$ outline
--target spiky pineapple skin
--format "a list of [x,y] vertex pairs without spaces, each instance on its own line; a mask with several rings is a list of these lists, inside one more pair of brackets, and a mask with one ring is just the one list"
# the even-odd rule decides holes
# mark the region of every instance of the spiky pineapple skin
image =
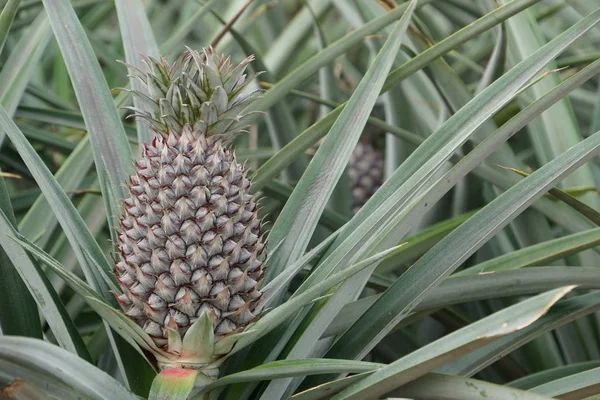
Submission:
[[352,211],[354,215],[364,205],[383,183],[384,175],[384,158],[382,152],[376,149],[372,144],[365,142],[359,142],[351,155],[348,166],[348,173],[350,178],[352,205]]
[[144,144],[142,155],[136,162],[135,173],[128,182],[129,197],[124,200],[117,248],[118,256],[115,271],[122,292],[117,296],[125,314],[138,323],[157,345],[166,352],[160,356],[164,365],[186,364],[200,366],[219,356],[220,348],[191,349],[185,333],[192,327],[212,322],[215,346],[221,338],[230,338],[257,318],[264,259],[265,244],[261,234],[262,221],[257,215],[257,207],[243,166],[237,162],[229,147],[236,135],[245,132],[243,109],[256,97],[258,91],[243,93],[254,77],[248,78],[243,72],[252,59],[252,55],[235,66],[229,58],[217,55],[211,47],[200,52],[188,49],[172,65],[164,59],[144,58],[149,70],[145,72],[132,68],[134,77],[140,80],[144,91],[131,91],[140,101],[141,108],[131,108],[136,116],[146,121],[157,137],[150,143]]
[[118,280],[123,292],[118,298],[126,314],[135,321],[161,346],[167,345],[167,328],[176,329],[182,337],[193,322],[205,311],[212,317],[216,339],[242,329],[256,318],[255,310],[261,296],[259,289],[263,274],[261,256],[265,247],[261,234],[262,222],[257,215],[257,206],[250,192],[250,181],[246,178],[243,166],[237,162],[232,152],[217,138],[196,133],[187,125],[180,134],[171,133],[165,137],[159,136],[150,144],[145,145],[142,156],[136,163],[136,174],[131,177],[128,187],[130,197],[124,201],[118,250],[120,260],[116,265]]

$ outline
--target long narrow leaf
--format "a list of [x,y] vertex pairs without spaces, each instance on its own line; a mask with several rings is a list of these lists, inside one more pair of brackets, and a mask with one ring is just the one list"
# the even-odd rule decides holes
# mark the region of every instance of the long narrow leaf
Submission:
[[18,10],[21,0],[8,0],[4,6],[0,15],[0,53],[2,52],[5,43],[13,21],[16,14]]
[[527,327],[543,316],[555,303],[573,289],[572,286],[554,290],[537,296],[500,311],[440,339],[394,362],[354,384],[332,398],[332,400],[350,399],[355,400],[375,397],[383,395],[425,374],[448,359],[456,358],[457,355],[466,353],[509,334]]
[[68,0],[42,0],[57,41],[63,55],[91,140],[97,170],[107,170],[112,184],[121,198],[125,198],[125,190],[122,185],[126,180],[133,167],[133,158],[126,135],[110,94],[110,90],[102,73],[100,66],[82,26],[72,6]]
[[0,336],[0,357],[3,361],[2,368],[2,374],[10,376],[16,371],[12,368],[6,368],[14,365],[25,371],[26,376],[12,376],[22,377],[41,387],[45,387],[47,382],[56,381],[86,398],[113,400],[118,399],[129,400],[138,400],[139,398],[125,388],[116,380],[104,372],[80,358],[61,348],[40,340],[26,338],[6,336]]
[[408,7],[376,59],[350,99],[347,106],[342,112],[318,150],[311,163],[289,199],[270,233],[269,239],[273,243],[282,245],[272,261],[273,268],[266,273],[271,279],[284,269],[288,263],[296,260],[304,251],[316,226],[317,222],[347,163],[365,124],[399,48],[416,4],[414,0]]
[[[159,57],[159,50],[152,30],[144,9],[143,3],[139,0],[116,0],[115,2],[124,48],[127,63],[145,72],[148,68],[146,64],[142,62],[142,56]],[[138,142],[141,143],[150,142],[152,135],[144,122],[138,119],[136,122]],[[131,77],[130,82],[135,90],[144,92],[141,83],[138,79],[132,78]],[[137,96],[133,96],[133,100],[135,108],[144,109],[145,105],[138,100]],[[138,152],[142,151],[138,148]]]
[[[38,305],[60,346],[87,361],[92,362],[91,357],[83,341],[60,299],[42,271],[32,260],[21,246],[11,238],[17,236],[17,232],[12,226],[5,215],[0,210],[0,246],[5,250],[29,291],[36,301]],[[37,309],[32,315],[23,317],[37,318]],[[19,295],[24,296],[25,292]]]

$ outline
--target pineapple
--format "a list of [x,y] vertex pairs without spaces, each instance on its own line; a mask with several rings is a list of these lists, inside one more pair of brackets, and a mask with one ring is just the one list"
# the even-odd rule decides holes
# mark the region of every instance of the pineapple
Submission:
[[378,189],[383,184],[384,162],[383,154],[371,144],[366,142],[359,142],[351,155],[348,166],[348,173],[350,178],[352,207],[352,213],[356,214],[358,211]]
[[[351,208],[352,214],[356,214],[359,210],[379,188],[383,184],[384,168],[384,157],[382,152],[374,147],[369,141],[359,141],[352,154],[348,163],[348,172],[350,179],[351,201]],[[311,149],[310,157],[318,148],[321,142],[317,142]]]
[[[252,56],[234,67],[229,58],[218,57],[211,47],[200,52],[189,50],[172,65],[165,60],[145,59],[151,72],[135,74],[145,85],[147,93],[133,92],[144,102],[145,110],[133,109],[137,116],[147,121],[156,135],[152,142],[143,145],[142,156],[135,162],[136,169],[128,184],[129,198],[124,200],[117,247],[119,259],[116,265],[116,274],[123,293],[117,297],[126,315],[137,323],[163,352],[158,362],[161,368],[174,367],[199,368],[227,352],[227,346],[217,346],[220,340],[240,332],[258,317],[257,306],[261,297],[265,243],[261,234],[262,221],[257,215],[257,204],[250,192],[250,184],[244,166],[239,164],[229,146],[235,136],[244,131],[244,117],[237,114],[256,97],[256,92],[245,94],[241,93],[251,80],[243,73]],[[213,338],[210,351],[185,349],[186,335],[196,323],[201,324],[211,321]]]

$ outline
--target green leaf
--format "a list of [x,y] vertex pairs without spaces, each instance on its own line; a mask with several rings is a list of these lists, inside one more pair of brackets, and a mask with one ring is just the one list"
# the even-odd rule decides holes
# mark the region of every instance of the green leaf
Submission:
[[503,255],[473,266],[456,273],[454,276],[461,276],[486,273],[496,271],[522,268],[526,266],[548,264],[554,261],[596,246],[600,243],[600,228],[598,228],[566,236],[523,248]]
[[508,383],[509,386],[525,390],[528,390],[534,387],[541,386],[541,385],[570,375],[600,367],[600,360],[594,360],[596,361],[591,361],[579,363],[575,363],[564,366],[538,372],[524,377]]
[[[506,60],[507,46],[507,33],[504,24],[500,24],[494,29],[496,37],[496,41],[482,77],[478,84],[477,93],[482,90],[503,74]],[[493,11],[492,6],[495,3],[489,2],[482,2],[481,6],[488,12]]]
[[[539,120],[534,121],[529,127],[531,140],[536,156],[540,163],[544,164],[580,141],[582,138],[574,118],[573,109],[567,97],[552,107],[551,112],[544,113]],[[532,10],[527,10],[506,22],[510,37],[519,37],[519,40],[510,40],[510,46],[517,61],[525,59],[535,50],[545,44],[540,26],[534,19]],[[584,166],[562,182],[565,187],[595,184],[590,167]],[[560,77],[556,74],[550,74],[533,86],[526,93],[538,98],[560,83]],[[600,195],[590,194],[583,198],[595,208],[600,208]],[[550,62],[546,68],[547,71],[556,68],[555,62]],[[591,11],[596,10],[592,6]]]
[[567,299],[558,303],[545,315],[534,323],[515,333],[470,353],[440,368],[439,372],[471,376],[512,351],[537,337],[577,319],[598,311],[600,307],[600,292],[596,291],[591,293]]
[[[35,300],[40,310],[44,316],[58,343],[61,347],[91,363],[91,357],[82,339],[59,297],[45,275],[36,263],[35,264],[22,247],[10,237],[16,237],[18,233],[11,224],[4,213],[0,209],[0,246],[4,249],[31,295]],[[38,312],[35,307],[31,315],[23,315],[23,318],[31,318],[38,319]],[[21,292],[20,297],[26,297],[26,292]],[[7,332],[3,330],[4,334],[9,334],[12,329]],[[18,310],[22,313],[27,310]]]
[[560,299],[573,289],[573,285],[547,292],[529,299],[484,318],[431,343],[388,365],[375,372],[364,379],[350,386],[332,398],[331,400],[372,398],[383,395],[431,371],[446,361],[451,360],[511,333],[518,331],[530,325],[540,318]]
[[[106,170],[112,184],[116,189],[120,198],[125,198],[125,190],[122,185],[127,179],[133,167],[133,159],[127,138],[100,66],[82,26],[72,6],[68,0],[43,0],[54,34],[63,55],[81,110],[91,140],[97,171]],[[113,205],[107,205],[107,212],[113,211]]]
[[116,380],[101,370],[69,352],[59,347],[40,340],[22,337],[0,336],[0,357],[3,361],[0,365],[2,375],[14,378],[23,378],[40,387],[48,388],[51,393],[54,385],[66,386],[71,391],[85,398],[113,400],[117,399],[130,400],[139,400],[139,398],[125,388]]
[[216,0],[208,0],[191,15],[177,25],[175,31],[170,36],[167,41],[160,46],[160,54],[167,54],[173,52],[175,49],[192,30],[198,24],[202,22],[203,17],[207,15],[210,10],[215,6]]
[[[114,300],[105,281],[111,272],[111,267],[98,244],[73,205],[56,180],[35,151],[2,107],[0,107],[0,125],[5,131],[40,187],[66,234],[80,263],[82,269],[90,286],[101,293],[104,298]],[[101,267],[100,271],[93,268],[87,258],[89,256]]]
[[531,400],[551,400],[550,397],[545,396],[483,381],[463,377],[439,374],[434,373],[430,373],[393,391],[389,396],[412,398],[443,398],[449,400],[471,400],[494,399]]
[[428,64],[442,55],[447,53],[466,41],[486,31],[539,2],[541,0],[513,0],[491,12],[485,15],[436,44],[391,72],[387,80],[383,90],[385,91],[399,83]]
[[[36,200],[19,223],[19,232],[26,237],[36,238],[36,243],[43,248],[48,242],[58,223],[58,221],[54,213],[49,213],[48,209],[50,206],[44,195],[40,194]],[[63,189],[67,193],[78,189],[93,163],[92,153],[88,135],[80,141],[76,148],[63,163],[55,175],[56,181]]]
[[312,400],[329,399],[331,395],[341,391],[352,384],[361,380],[365,377],[373,373],[371,371],[362,373],[339,379],[317,386],[294,395],[289,399],[296,400]]
[[[353,358],[369,350],[418,303],[420,299],[445,276],[450,273],[492,236],[538,198],[555,183],[593,156],[598,149],[595,142],[600,142],[600,134],[587,139],[538,170],[536,179],[532,180],[533,173],[529,178],[518,183],[493,201],[443,239],[401,276],[356,324],[346,332],[329,353],[331,358]],[[453,133],[452,141],[457,139],[455,132],[473,132],[476,127],[475,119],[481,121],[494,110],[483,104],[505,103],[521,84],[525,83],[541,66],[587,30],[594,26],[600,19],[600,11],[585,18],[503,76],[483,91],[444,124],[438,131],[439,135]],[[427,139],[429,146],[420,146],[394,175],[401,177],[419,164],[439,163],[445,159],[439,152],[432,161],[431,157],[435,154],[434,142],[439,137],[435,133]],[[361,221],[359,217],[383,202],[387,209],[391,209],[395,204],[391,191],[385,190],[385,184],[345,228],[352,232]],[[421,174],[413,172],[408,179],[395,183],[406,182],[400,188],[405,187]],[[448,172],[454,181],[453,171],[461,169],[467,158]],[[386,215],[377,213],[367,220],[375,226],[377,215]],[[422,210],[427,203],[416,203]],[[469,158],[469,163],[477,160],[474,155]],[[454,146],[442,146],[446,150],[451,150]],[[386,183],[394,181],[392,177]],[[431,170],[425,169],[424,174]],[[448,158],[452,153],[446,153]]]
[[[283,70],[289,63],[293,56],[294,52],[302,42],[310,30],[313,18],[308,6],[317,17],[322,16],[330,6],[331,0],[310,0],[300,11],[278,36],[275,41],[271,44],[268,52],[265,57],[265,65],[275,76],[279,76]],[[392,22],[401,14],[397,14],[394,18],[390,19],[388,23]]]
[[393,253],[383,261],[377,268],[377,273],[384,274],[391,271],[398,271],[401,265],[408,262],[416,259],[422,255],[440,240],[457,227],[477,212],[472,211],[466,213],[430,226],[410,237],[405,240],[406,244]]
[[247,328],[249,334],[242,337],[235,345],[232,351],[222,359],[216,363],[219,364],[239,350],[251,344],[275,328],[308,304],[313,301],[324,292],[360,271],[379,261],[395,249],[393,248],[351,266],[340,272],[333,274],[307,290],[293,296],[281,305],[275,308]]
[[[384,92],[429,64],[434,60],[446,54],[460,45],[541,0],[515,0],[510,3],[488,14],[428,49],[394,70],[389,76],[382,90]],[[257,191],[298,157],[327,133],[328,129],[334,122],[345,105],[342,104],[299,135],[256,171],[253,181],[253,190]],[[275,91],[275,86],[264,95],[268,103],[263,107],[262,103],[256,102],[257,109],[262,109],[273,104],[299,84],[305,77],[301,75],[298,82],[292,82],[284,87],[282,80]],[[363,28],[369,27],[369,30],[356,30],[352,33],[360,33],[361,41],[363,36],[371,33],[371,24],[385,23],[381,26],[377,25],[377,30],[382,28],[394,20],[386,20],[393,16],[397,18],[403,9],[402,4],[390,12],[367,24]],[[318,58],[319,62],[314,66],[317,68],[329,62],[330,58]],[[297,73],[302,75],[307,69],[305,65],[303,70]],[[337,44],[333,44],[323,51],[326,51]],[[349,36],[343,40],[355,40]],[[291,73],[286,79],[292,80]],[[334,53],[335,57],[339,53]]]
[[13,21],[16,14],[18,10],[21,0],[8,0],[3,7],[2,11],[0,15],[0,54],[2,51],[5,43]]
[[[333,233],[317,246],[296,261],[261,289],[263,294],[261,300],[260,308],[264,308],[267,307],[272,299],[276,298],[291,280],[314,258],[321,253],[332,243],[336,236],[336,233]],[[277,250],[273,250],[273,254],[276,254]],[[267,263],[271,263],[271,259],[268,259]]]
[[272,362],[244,371],[225,376],[210,384],[203,388],[199,394],[208,392],[216,388],[242,382],[262,381],[260,380],[268,381],[281,378],[329,373],[360,373],[373,371],[386,366],[384,364],[360,361],[356,361],[325,359],[312,359],[289,360],[281,360]]
[[[342,38],[336,41],[312,57],[282,79],[266,93],[262,98],[248,106],[247,111],[265,111],[274,105],[293,89],[297,87],[307,78],[318,71],[322,67],[330,63],[338,56],[347,51],[355,45],[363,41],[365,36],[376,32],[397,20],[402,16],[407,8],[408,3],[403,3],[390,12],[364,25],[360,28],[354,30]],[[288,50],[276,50],[278,45],[274,45],[265,59],[266,66],[276,75],[278,68],[272,66],[270,60],[270,54],[276,54],[278,58],[283,54],[294,50],[289,42],[281,42]],[[308,11],[305,12],[308,23],[306,27],[310,28],[312,21],[312,17]],[[425,0],[418,3],[421,5],[430,2],[430,0]],[[318,7],[312,6],[315,13],[319,14]],[[280,36],[280,40],[284,40],[285,34]]]
[[[33,23],[26,33],[22,35],[20,39],[12,50],[8,58],[0,71],[0,103],[8,112],[12,116],[21,100],[26,87],[32,76],[34,69],[37,65],[50,40],[50,27],[46,16],[42,11],[35,19]],[[0,147],[5,139],[5,133],[0,131]]]
[[[576,198],[567,191],[562,190],[558,188],[553,188],[549,190],[549,194],[553,196],[557,199],[564,202],[574,209],[581,213],[596,224],[600,226],[600,213],[591,207]],[[518,170],[514,168],[505,168],[525,177],[529,176],[529,174],[523,171]],[[593,189],[589,190],[584,190],[582,194],[588,193],[597,190],[592,186]]]
[[[117,0],[115,2],[124,48],[127,63],[144,72],[148,71],[148,66],[142,62],[142,56],[159,57],[159,50],[141,0]],[[141,119],[136,120],[138,143],[145,143],[150,141],[154,135],[148,129],[147,125]],[[135,78],[130,78],[130,82],[134,90],[144,92],[141,82]],[[133,96],[134,107],[144,110],[146,105],[138,99],[137,96]],[[141,154],[141,148],[137,150]]]
[[[406,216],[416,212],[423,214],[427,209],[428,204],[437,200],[464,175],[477,166],[480,162],[513,134],[538,115],[550,105],[566,93],[561,90],[566,88],[561,85],[505,124],[453,168],[435,185],[431,183],[425,193],[410,201],[403,199],[401,194],[385,190],[390,185],[410,183],[418,175],[413,169],[405,178],[401,175],[396,177],[397,181],[389,180],[378,191],[369,202],[369,204],[378,199],[385,204],[385,211],[381,209],[361,226],[357,219],[361,214],[370,211],[369,207],[364,207],[341,231],[349,229],[350,235],[347,242],[333,252],[329,246],[330,256],[324,257],[319,266],[300,287],[308,287],[317,282],[330,271],[339,268],[357,256],[356,252],[372,240],[388,240],[387,246],[396,243],[405,234],[412,224],[411,220],[405,220]],[[303,323],[302,329],[295,333],[294,338],[288,342],[294,346],[293,350],[287,349],[287,357],[300,357],[304,354],[308,353],[327,325],[343,305],[354,298],[366,282],[371,271],[367,271],[347,282],[337,291],[333,298],[322,301],[311,316],[307,317]],[[593,76],[600,66],[600,62],[591,67],[574,82],[570,90]],[[436,164],[440,168],[445,160],[434,154],[430,154],[421,158],[421,162]],[[463,109],[458,115],[465,113],[479,113],[483,107],[481,101],[474,100],[470,108]],[[367,317],[361,324],[353,326],[358,330],[375,330],[378,325],[374,325]],[[403,230],[390,233],[381,230],[387,224],[394,229],[398,221],[404,221]],[[494,84],[483,92],[484,96],[490,95],[486,91],[506,90],[508,85],[504,83],[500,85]],[[279,351],[277,346],[272,346],[272,337],[270,342],[261,344],[264,348],[263,352]],[[398,309],[394,303],[387,312],[382,312],[387,318],[396,314]],[[297,329],[299,319],[305,317],[305,312],[294,321],[289,330]],[[427,152],[431,151],[431,146],[421,146],[415,153],[422,151]],[[379,333],[383,337],[395,324],[391,324]],[[418,185],[413,189],[405,189],[404,193],[413,196]],[[440,130],[427,140],[431,140],[445,131]],[[417,283],[411,282],[407,291],[414,289]],[[350,346],[350,351],[357,352],[359,346]],[[419,269],[410,268],[409,273],[414,275]],[[392,302],[404,294],[394,294]],[[406,167],[405,163],[399,168],[400,172]],[[406,210],[406,202],[413,207]],[[362,352],[366,354],[370,347],[366,347]],[[341,346],[344,341],[338,341],[336,345]],[[457,139],[456,133],[451,136],[453,140]],[[425,179],[429,176],[427,172],[423,172]],[[422,272],[431,271],[427,266]],[[348,336],[350,343],[355,336]],[[434,265],[444,264],[442,260]],[[412,301],[412,297],[407,297],[407,301]],[[468,129],[474,131],[475,125]],[[512,84],[515,78],[509,78]],[[395,213],[395,219],[389,217]],[[352,281],[353,287],[347,283]],[[459,141],[452,146],[458,146]],[[493,110],[487,109],[486,113]],[[423,282],[424,287],[428,284]]]
[[71,289],[81,296],[91,308],[95,311],[125,340],[137,351],[143,355],[140,346],[144,349],[166,357],[166,353],[159,349],[141,327],[127,317],[120,311],[111,306],[83,281],[74,274],[59,263],[43,250],[22,236],[15,239],[20,245],[42,261],[67,283]]
[[531,391],[549,396],[558,397],[565,399],[584,399],[590,396],[598,394],[600,390],[600,368],[596,368],[591,370],[582,372],[558,379],[555,380],[531,389]]
[[304,252],[317,224],[319,218],[333,190],[344,170],[378,96],[381,88],[396,56],[417,2],[412,0],[367,73],[356,89],[327,136],[321,144],[309,166],[286,203],[269,236],[270,243],[282,244],[278,252],[272,256],[271,267],[266,273],[266,281],[270,280],[282,271],[289,263],[297,260]]
[[[12,263],[7,251],[0,241],[0,277],[0,291],[3,297],[2,304],[0,308],[0,329],[3,335],[12,335],[27,336],[42,339],[42,329],[36,304],[34,300],[14,265]],[[4,216],[6,215],[0,208],[0,212]],[[8,223],[12,227],[12,223],[6,218]],[[6,232],[2,229],[2,236]]]
[[[421,317],[420,313],[429,313],[435,310],[453,305],[475,301],[536,294],[566,285],[576,285],[581,289],[600,289],[600,271],[594,267],[548,267],[531,267],[518,270],[511,270],[468,276],[452,276],[446,279],[437,287],[430,292],[413,310],[413,314],[405,319],[397,328],[408,324]],[[342,334],[348,328],[375,302],[380,295],[372,295],[347,304],[329,325],[322,337]]]

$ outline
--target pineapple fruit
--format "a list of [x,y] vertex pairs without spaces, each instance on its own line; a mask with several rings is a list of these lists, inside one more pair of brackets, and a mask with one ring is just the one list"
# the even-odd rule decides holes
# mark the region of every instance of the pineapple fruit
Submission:
[[382,152],[376,149],[371,143],[365,142],[359,142],[351,155],[348,166],[348,173],[350,178],[352,209],[352,213],[356,214],[360,208],[364,205],[383,183],[384,173],[384,158]]
[[[359,141],[352,153],[348,163],[348,174],[350,179],[351,209],[353,216],[362,207],[379,188],[383,184],[384,174],[384,156],[381,150],[377,149],[368,139]],[[317,142],[311,149],[311,157],[318,149],[320,142]],[[373,135],[367,135],[368,138]]]
[[[136,75],[143,83],[147,93],[133,92],[144,103],[144,110],[134,108],[135,115],[146,120],[156,136],[152,142],[144,144],[142,156],[136,162],[135,173],[128,182],[129,197],[124,200],[117,247],[119,258],[115,268],[118,281],[123,293],[117,297],[123,311],[149,335],[161,352],[158,358],[160,368],[176,367],[201,368],[229,350],[233,341],[221,339],[234,337],[258,317],[257,306],[261,297],[260,285],[263,275],[265,242],[261,233],[262,221],[257,214],[257,204],[250,192],[250,184],[244,166],[239,164],[229,146],[235,136],[244,131],[244,116],[237,115],[256,97],[256,92],[246,94],[241,92],[253,79],[243,74],[251,56],[236,66],[227,58],[217,56],[211,47],[200,52],[189,50],[172,65],[165,60],[146,59],[149,69],[148,74],[137,71]],[[212,339],[201,349],[189,348],[199,330],[207,328],[202,326],[210,323]]]

